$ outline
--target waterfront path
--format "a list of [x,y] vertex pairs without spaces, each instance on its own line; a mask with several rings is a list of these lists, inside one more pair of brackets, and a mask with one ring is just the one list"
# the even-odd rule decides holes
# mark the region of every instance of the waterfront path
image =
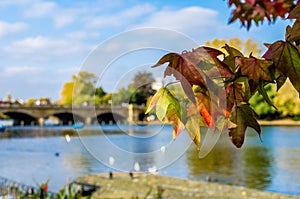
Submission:
[[[194,181],[158,175],[139,173],[134,173],[133,178],[127,173],[113,173],[113,179],[109,179],[109,174],[92,175],[78,178],[77,181],[93,184],[101,186],[99,190],[92,195],[92,199],[122,199],[120,198],[129,199],[137,199],[152,198],[156,199],[159,198],[190,199],[194,198],[213,199],[280,199],[295,199],[300,197],[283,195],[239,187],[236,187],[222,184],[198,181]],[[159,197],[160,194],[163,197]]]

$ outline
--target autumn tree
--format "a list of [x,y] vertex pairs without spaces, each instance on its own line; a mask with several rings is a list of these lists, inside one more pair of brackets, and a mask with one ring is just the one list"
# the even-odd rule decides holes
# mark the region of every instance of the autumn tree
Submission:
[[181,86],[189,100],[189,103],[182,103],[167,85],[159,90],[153,97],[146,112],[154,111],[161,122],[171,122],[173,125],[173,137],[176,138],[181,132],[184,127],[198,148],[200,143],[200,126],[206,126],[218,132],[228,129],[228,134],[233,144],[237,147],[241,147],[244,142],[246,128],[251,127],[260,135],[261,129],[257,121],[255,112],[248,102],[257,91],[271,107],[273,105],[265,89],[268,84],[275,84],[277,93],[281,88],[283,84],[289,79],[292,85],[297,92],[297,97],[299,97],[300,87],[300,57],[299,53],[300,47],[300,5],[299,1],[289,0],[229,0],[228,5],[234,8],[230,19],[230,23],[239,20],[243,26],[249,29],[252,23],[258,25],[265,20],[273,23],[279,17],[283,19],[289,19],[293,20],[293,25],[286,28],[286,33],[284,38],[271,44],[265,44],[268,49],[262,56],[255,57],[253,53],[245,56],[242,52],[235,47],[227,44],[223,46],[225,53],[217,49],[205,46],[196,48],[182,53],[168,53],[161,58],[154,67],[158,67],[168,62],[168,66],[164,71],[165,76],[173,76]]
[[219,39],[217,38],[211,41],[207,41],[205,42],[205,46],[212,47],[220,50],[226,53],[226,50],[222,48],[226,44],[230,46],[234,46],[237,50],[241,51],[244,55],[248,55],[251,53],[255,56],[260,56],[262,51],[260,43],[253,40],[254,39],[248,38],[247,40],[243,41],[239,38],[235,37],[234,38],[226,39]]
[[99,88],[95,88],[96,83],[97,79],[94,73],[91,73],[87,71],[80,71],[77,75],[73,75],[72,77],[72,81],[68,82],[66,82],[63,86],[61,93],[61,99],[58,104],[67,105],[81,105],[86,103],[89,104],[94,104],[99,105],[101,102],[101,98],[106,95],[105,91],[100,87]]

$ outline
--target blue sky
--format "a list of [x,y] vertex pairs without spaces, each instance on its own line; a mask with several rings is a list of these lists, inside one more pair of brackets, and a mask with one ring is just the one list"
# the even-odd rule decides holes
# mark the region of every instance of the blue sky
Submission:
[[[79,71],[85,59],[97,46],[113,36],[132,29],[148,27],[165,28],[183,33],[194,40],[200,45],[206,41],[216,38],[224,38],[239,37],[243,39],[251,38],[259,42],[271,42],[284,38],[285,25],[292,22],[279,20],[274,24],[270,25],[266,23],[258,28],[253,26],[250,31],[241,28],[239,23],[228,25],[227,23],[231,12],[224,0],[194,0],[179,1],[169,0],[164,1],[110,0],[87,1],[75,0],[56,1],[36,0],[0,0],[0,98],[4,98],[10,92],[15,99],[22,99],[46,97],[56,100],[60,98],[60,92],[64,82],[71,80],[71,76]],[[125,67],[119,65],[110,70],[111,77],[102,80],[101,86],[108,91],[113,88],[114,79],[124,78],[124,73],[130,69],[129,65]],[[158,53],[150,59],[145,56],[137,55],[139,65],[155,63],[161,54]],[[124,79],[130,80],[129,76]],[[124,45],[123,42],[117,45]]]

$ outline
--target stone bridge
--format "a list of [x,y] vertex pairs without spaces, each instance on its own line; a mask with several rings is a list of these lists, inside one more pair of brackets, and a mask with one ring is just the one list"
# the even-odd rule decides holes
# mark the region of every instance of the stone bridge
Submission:
[[94,124],[101,123],[99,124],[116,123],[135,123],[143,120],[145,115],[145,107],[131,104],[127,106],[63,106],[53,105],[35,106],[13,105],[0,105],[0,113],[4,114],[8,116],[14,120],[14,125],[44,125],[46,119],[54,118],[59,121],[59,124],[64,125],[70,125],[79,122],[86,124]]

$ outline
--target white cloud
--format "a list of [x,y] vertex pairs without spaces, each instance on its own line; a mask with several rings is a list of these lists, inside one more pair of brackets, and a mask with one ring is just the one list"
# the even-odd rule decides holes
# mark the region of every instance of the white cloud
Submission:
[[117,27],[121,27],[126,26],[131,23],[133,22],[131,21],[141,17],[142,17],[154,11],[155,7],[149,4],[140,4],[142,5],[137,5],[124,10],[118,13],[113,13],[109,15],[104,15],[96,17],[93,17],[87,20],[87,27],[92,28],[98,28]]
[[82,40],[91,39],[98,38],[100,37],[100,33],[98,32],[87,31],[83,30],[78,30],[80,31],[75,31],[67,33],[67,35],[66,36],[71,39],[78,40]]
[[60,28],[65,26],[74,22],[78,15],[79,14],[86,11],[86,9],[84,8],[75,9],[71,8],[64,8],[60,7],[57,3],[48,1],[32,0],[33,1],[29,4],[30,6],[25,8],[23,13],[24,17],[35,18],[47,17],[52,19],[55,27]]
[[10,56],[17,58],[31,60],[29,59],[38,60],[51,60],[55,59],[59,57],[70,56],[76,56],[76,55],[89,52],[94,47],[79,41],[64,39],[53,39],[46,37],[40,36],[35,37],[29,37],[22,40],[14,41],[9,46],[4,47],[4,51]]
[[22,66],[12,66],[4,68],[3,73],[3,75],[7,77],[18,76],[26,76],[30,75],[30,76],[39,74],[39,73],[43,72],[44,69],[40,67]]
[[78,67],[68,67],[66,68],[60,68],[56,70],[56,73],[59,75],[63,75],[65,77],[70,77],[74,74],[77,74],[80,70],[80,68]]
[[138,25],[138,27],[152,27],[165,28],[185,33],[198,33],[196,34],[211,32],[217,27],[219,26],[218,19],[218,12],[210,9],[194,6],[192,7],[188,7],[177,10],[163,10],[153,13],[155,14],[150,15],[148,19],[143,23]]
[[9,23],[4,21],[0,21],[0,37],[11,34],[15,34],[23,31],[27,29],[27,24],[21,22]]
[[17,6],[24,5],[28,4],[27,5],[33,2],[34,1],[36,0],[12,0],[14,1],[10,0],[1,0],[0,3],[0,7],[2,7],[14,5]]
[[30,7],[24,11],[24,15],[27,17],[39,17],[48,16],[52,14],[53,12],[57,7],[56,3],[52,2],[34,2],[36,3],[32,3]]

